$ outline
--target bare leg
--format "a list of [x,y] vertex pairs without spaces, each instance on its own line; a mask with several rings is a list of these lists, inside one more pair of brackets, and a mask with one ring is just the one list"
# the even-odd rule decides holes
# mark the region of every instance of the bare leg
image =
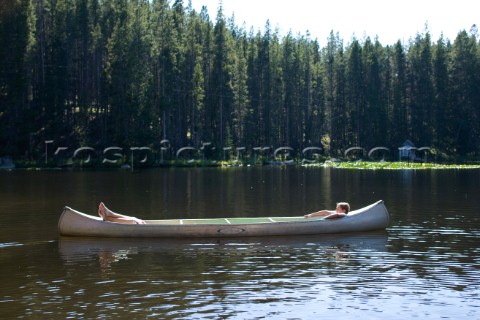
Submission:
[[111,210],[107,208],[103,202],[100,202],[99,207],[99,215],[103,218],[105,219],[110,217],[111,218],[129,218],[129,216],[124,215],[116,213]]
[[105,206],[103,202],[102,201],[99,205],[98,213],[101,218],[105,221],[115,222],[119,223],[128,224],[145,224],[145,222],[144,221],[131,216],[124,215],[116,213],[112,211]]

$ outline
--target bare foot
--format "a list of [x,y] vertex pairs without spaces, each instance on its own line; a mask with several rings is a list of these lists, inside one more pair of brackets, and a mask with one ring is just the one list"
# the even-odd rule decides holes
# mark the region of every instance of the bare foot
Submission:
[[98,211],[99,216],[105,221],[110,214],[110,210],[105,206],[103,202],[100,202],[99,206]]

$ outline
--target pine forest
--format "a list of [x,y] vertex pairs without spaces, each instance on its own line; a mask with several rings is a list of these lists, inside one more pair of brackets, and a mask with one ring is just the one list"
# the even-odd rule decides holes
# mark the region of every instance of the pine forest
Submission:
[[223,15],[221,2],[213,13],[204,8],[198,13],[185,1],[150,0],[1,0],[0,8],[0,155],[27,160],[43,160],[46,141],[55,141],[55,145],[73,149],[87,146],[99,150],[112,146],[124,148],[143,146],[159,150],[167,144],[173,151],[185,147],[201,148],[209,145],[213,154],[220,158],[222,150],[288,147],[296,151],[318,146],[326,156],[337,157],[347,148],[358,146],[367,149],[382,146],[396,150],[408,138],[418,147],[429,146],[446,159],[477,160],[480,155],[480,47],[477,27],[459,31],[455,39],[432,39],[427,27],[408,41],[384,44],[371,37],[344,39],[333,30],[327,39],[312,39],[308,33],[282,35],[266,21],[264,29],[258,31]]

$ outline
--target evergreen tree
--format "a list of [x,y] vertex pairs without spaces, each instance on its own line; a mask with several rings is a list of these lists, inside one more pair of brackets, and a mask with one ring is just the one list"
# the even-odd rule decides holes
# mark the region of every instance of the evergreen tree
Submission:
[[161,132],[158,138],[160,140],[173,139],[173,132],[169,130],[170,121],[169,112],[170,100],[168,96],[168,89],[167,87],[169,80],[168,76],[171,68],[171,59],[168,39],[167,35],[171,33],[172,24],[169,5],[167,0],[152,0],[151,19],[150,26],[152,35],[151,42],[151,52],[153,80],[151,94],[151,102],[158,116],[155,120],[157,121]]
[[306,129],[307,130],[306,139],[307,146],[314,146],[318,147],[321,146],[321,140],[322,136],[325,131],[324,122],[325,124],[325,104],[324,91],[322,62],[320,54],[320,48],[317,40],[310,43],[311,57],[311,82],[310,89],[311,91],[309,109],[309,116]]
[[448,49],[442,36],[437,42],[433,51],[433,58],[434,100],[435,118],[433,119],[434,123],[432,134],[432,145],[443,150],[445,152],[451,153],[454,142],[452,138],[452,129],[451,125],[454,117],[449,100],[448,67]]
[[202,114],[204,113],[205,87],[202,50],[203,42],[206,36],[200,16],[195,11],[190,11],[187,23],[187,39],[185,63],[186,70],[185,77],[186,84],[185,89],[186,105],[188,106],[187,115],[188,126],[187,133],[188,140],[194,145],[200,145],[201,141],[201,132],[203,128]]
[[341,44],[338,49],[335,60],[336,62],[334,71],[335,81],[335,96],[332,117],[332,129],[331,134],[332,148],[340,155],[341,151],[348,148],[350,146],[347,140],[347,136],[348,132],[345,124],[347,121],[346,115],[347,113],[346,108],[345,85],[345,68],[343,44]]
[[362,57],[362,49],[358,40],[354,39],[353,41],[347,49],[346,56],[346,65],[345,69],[346,75],[346,113],[344,117],[344,124],[345,130],[349,133],[346,137],[347,143],[357,147],[365,141],[364,133],[367,132],[371,133],[371,131],[366,128],[362,128],[365,123],[365,87],[366,87]]
[[235,51],[234,62],[231,79],[231,87],[233,92],[232,111],[232,132],[234,145],[241,146],[245,146],[246,138],[245,120],[247,115],[249,102],[248,97],[248,93],[247,78],[248,80],[246,54],[247,56],[247,40],[245,32],[237,43],[237,47]]
[[232,57],[231,36],[226,26],[226,21],[222,11],[222,7],[220,5],[217,15],[216,23],[213,32],[214,38],[213,74],[211,79],[212,83],[212,95],[209,108],[212,116],[211,136],[213,141],[221,147],[225,146],[227,130],[230,125],[230,116],[232,108],[232,100],[231,73],[233,61]]
[[268,104],[269,108],[266,108],[263,119],[264,126],[263,141],[265,142],[264,146],[273,149],[273,146],[283,145],[280,126],[282,114],[283,102],[285,99],[285,92],[286,80],[283,71],[284,70],[282,44],[278,36],[278,31],[272,34],[272,40],[269,46],[269,60],[270,62],[269,73],[266,91],[267,97],[270,97],[270,101],[264,101]]
[[410,138],[410,134],[408,122],[408,115],[406,103],[407,86],[406,71],[406,55],[403,46],[400,41],[397,41],[393,48],[391,67],[392,71],[391,94],[391,105],[390,109],[391,119],[390,126],[393,128],[391,136],[391,145],[399,145],[406,139]]
[[366,39],[363,50],[364,79],[363,83],[365,87],[365,111],[362,119],[362,123],[367,124],[361,132],[360,139],[362,146],[369,149],[380,145],[384,145],[386,141],[385,138],[386,132],[385,127],[387,123],[387,111],[385,95],[385,91],[382,85],[384,75],[382,62],[383,60],[383,51],[380,44],[376,40],[373,44],[369,38]]
[[432,142],[431,132],[433,127],[431,121],[434,117],[432,114],[434,101],[433,97],[432,70],[432,64],[431,41],[428,31],[424,36],[418,35],[409,50],[409,83],[408,87],[410,91],[408,97],[408,105],[410,110],[412,139],[422,146],[430,146]]
[[479,124],[479,112],[480,101],[478,92],[479,76],[479,67],[478,46],[475,34],[470,36],[465,31],[461,31],[457,36],[453,44],[451,54],[450,85],[452,97],[452,105],[453,111],[456,115],[454,122],[456,152],[462,156],[478,154],[478,148],[480,135]]

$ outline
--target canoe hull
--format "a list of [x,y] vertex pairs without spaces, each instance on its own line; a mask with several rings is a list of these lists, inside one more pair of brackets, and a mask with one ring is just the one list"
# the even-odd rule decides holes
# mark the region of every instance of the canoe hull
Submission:
[[129,225],[102,221],[99,217],[88,215],[67,207],[62,212],[58,225],[59,233],[63,236],[144,238],[153,237],[176,238],[209,237],[248,237],[267,236],[328,234],[369,231],[385,229],[389,222],[389,214],[382,200],[358,210],[352,211],[347,217],[339,219],[303,219],[303,217],[279,218],[280,222],[275,222],[275,218],[269,220],[272,222],[247,223],[237,222],[235,218],[226,220],[222,223],[210,223],[200,220],[170,220],[171,222],[164,220],[147,220],[145,225]]

